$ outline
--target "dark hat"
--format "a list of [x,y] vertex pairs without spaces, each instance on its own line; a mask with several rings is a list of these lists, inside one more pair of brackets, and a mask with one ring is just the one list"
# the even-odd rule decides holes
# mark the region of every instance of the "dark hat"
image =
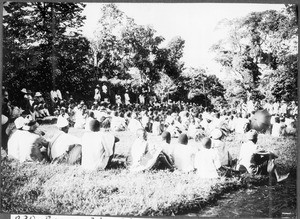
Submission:
[[178,138],[178,142],[181,144],[183,144],[187,145],[188,143],[188,136],[186,134],[182,133],[183,134],[180,134]]

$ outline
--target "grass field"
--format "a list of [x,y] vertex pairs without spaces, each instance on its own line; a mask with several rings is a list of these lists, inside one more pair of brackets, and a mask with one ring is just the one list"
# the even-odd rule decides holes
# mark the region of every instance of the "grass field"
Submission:
[[[217,179],[199,179],[196,174],[164,171],[154,171],[142,173],[130,173],[122,164],[128,154],[130,146],[135,139],[134,134],[127,132],[114,133],[121,140],[117,144],[113,167],[104,171],[85,172],[78,166],[25,163],[21,164],[15,161],[7,159],[1,161],[1,175],[2,179],[1,192],[2,201],[1,208],[3,212],[16,213],[70,214],[85,215],[111,215],[134,216],[166,216],[182,214],[198,211],[210,203],[215,201],[224,193],[255,185],[266,185],[270,181],[265,177],[236,176],[231,178],[221,177]],[[268,135],[259,135],[258,143],[266,149],[275,152],[279,157],[277,161],[280,172],[291,172],[291,177],[296,180],[297,141],[294,137],[284,138],[273,138]],[[226,138],[227,146],[235,158],[238,154],[243,135],[231,135]],[[46,137],[52,136],[56,128],[52,125],[45,125],[39,127],[46,132]],[[83,134],[83,130],[70,128],[70,133],[79,137]],[[150,135],[149,139],[154,142],[159,142],[160,137]],[[195,145],[195,142],[190,142]]]

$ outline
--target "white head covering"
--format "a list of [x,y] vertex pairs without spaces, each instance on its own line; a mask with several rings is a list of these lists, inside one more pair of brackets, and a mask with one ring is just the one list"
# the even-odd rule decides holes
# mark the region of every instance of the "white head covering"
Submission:
[[23,127],[25,123],[25,119],[22,117],[18,117],[14,122],[17,129],[19,129],[23,128]]

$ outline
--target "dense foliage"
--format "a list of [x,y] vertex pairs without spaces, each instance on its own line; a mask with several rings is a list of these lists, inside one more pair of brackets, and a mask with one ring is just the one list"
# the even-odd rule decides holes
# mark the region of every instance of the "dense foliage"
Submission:
[[[252,94],[254,99],[260,99],[265,97],[268,99],[279,100],[283,99],[289,101],[297,99],[297,72],[298,41],[297,36],[298,32],[297,17],[297,5],[288,5],[281,11],[277,11],[271,10],[251,13],[245,17],[232,20],[225,20],[219,25],[225,27],[228,31],[229,35],[211,48],[216,54],[216,59],[229,73],[234,75],[233,83],[227,83],[227,97],[246,98]],[[234,92],[234,87],[240,87],[239,92]]]
[[25,87],[32,90],[44,92],[49,91],[54,87],[59,87],[62,91],[81,92],[86,91],[84,86],[90,79],[90,66],[88,62],[89,43],[81,34],[78,30],[83,24],[85,18],[80,14],[84,8],[84,4],[74,3],[19,2],[18,2],[9,2],[4,5],[5,13],[3,17],[3,51],[4,57],[3,64],[3,84],[10,89],[11,96],[15,96],[17,91]]

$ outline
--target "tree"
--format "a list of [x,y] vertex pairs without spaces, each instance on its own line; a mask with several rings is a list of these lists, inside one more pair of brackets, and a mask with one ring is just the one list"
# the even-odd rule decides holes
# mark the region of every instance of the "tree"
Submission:
[[180,61],[184,46],[184,40],[179,37],[173,38],[165,48],[160,45],[165,39],[161,36],[157,36],[155,28],[145,25],[139,25],[135,23],[133,19],[128,17],[125,13],[119,10],[115,4],[107,4],[102,7],[97,29],[95,32],[95,38],[91,40],[91,45],[94,55],[94,64],[98,70],[96,73],[97,77],[104,75],[110,80],[115,77],[126,81],[131,80],[134,86],[147,86],[151,90],[155,84],[159,83],[160,80],[165,78],[164,73],[173,80],[177,78],[182,71],[184,65]]
[[[296,67],[298,52],[297,48],[298,44],[297,32],[298,34],[297,17],[297,5],[288,5],[280,11],[270,10],[262,12],[254,12],[242,18],[224,22],[226,26],[230,28],[230,33],[228,37],[217,44],[211,49],[216,52],[216,60],[225,68],[230,72],[234,73],[240,84],[236,83],[235,86],[240,86],[247,91],[255,98],[259,99],[264,95],[270,99],[278,99],[295,100],[297,96],[297,65]],[[267,85],[272,93],[266,91],[266,87],[262,85]]]
[[[87,60],[89,45],[78,30],[83,24],[84,17],[80,14],[84,8],[84,4],[74,3],[18,2],[8,2],[4,7],[6,13],[3,17],[3,46],[4,51],[3,70],[4,74],[3,79],[4,85],[10,89],[12,94],[16,91],[24,87],[37,89],[35,91],[48,92],[56,85],[61,86],[66,82],[71,82],[61,90],[69,89],[74,85],[78,85],[77,91],[83,90],[83,78],[87,77],[88,70],[89,66]],[[72,79],[75,84],[71,83]]]
[[[196,102],[205,106],[209,106],[212,102],[216,103],[220,101],[224,102],[224,94],[225,90],[223,86],[219,80],[215,75],[208,75],[204,69],[196,68],[190,68],[180,75],[177,80],[177,85],[178,89],[174,95],[175,99],[183,101],[189,100],[193,102]],[[219,101],[216,100],[219,99]]]

